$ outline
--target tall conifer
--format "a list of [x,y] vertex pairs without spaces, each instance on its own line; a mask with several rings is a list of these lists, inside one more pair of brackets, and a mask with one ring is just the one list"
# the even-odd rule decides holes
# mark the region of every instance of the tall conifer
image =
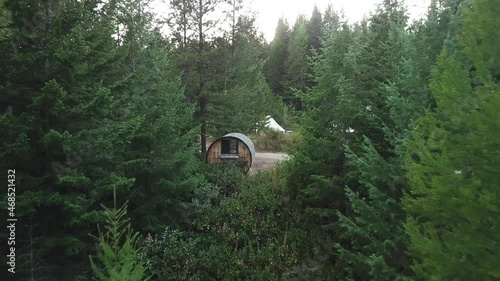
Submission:
[[410,216],[406,224],[406,229],[410,237],[410,252],[414,259],[413,269],[419,278],[430,280],[497,280],[500,276],[498,265],[500,257],[494,246],[499,244],[500,233],[496,225],[500,215],[497,166],[500,158],[498,143],[500,128],[499,124],[500,87],[497,79],[500,67],[497,50],[499,33],[495,26],[499,25],[498,6],[494,0],[471,1],[471,6],[464,12],[464,26],[459,38],[460,44],[452,54],[445,48],[439,58],[437,68],[432,72],[431,89],[436,102],[436,108],[425,116],[414,131],[406,164],[410,177],[410,191],[403,204]]

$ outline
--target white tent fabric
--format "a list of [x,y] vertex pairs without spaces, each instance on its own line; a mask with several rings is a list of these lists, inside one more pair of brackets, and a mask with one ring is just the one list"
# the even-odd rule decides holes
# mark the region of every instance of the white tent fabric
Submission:
[[267,117],[266,115],[266,120],[265,127],[268,128],[272,129],[272,130],[281,132],[285,133],[287,131],[277,123],[274,118],[272,118],[269,114]]

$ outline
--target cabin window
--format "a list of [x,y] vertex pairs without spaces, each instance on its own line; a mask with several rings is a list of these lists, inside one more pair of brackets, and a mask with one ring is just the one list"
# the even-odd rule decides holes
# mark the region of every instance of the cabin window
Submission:
[[234,139],[225,139],[221,140],[221,154],[232,155],[237,155],[238,153],[238,140]]

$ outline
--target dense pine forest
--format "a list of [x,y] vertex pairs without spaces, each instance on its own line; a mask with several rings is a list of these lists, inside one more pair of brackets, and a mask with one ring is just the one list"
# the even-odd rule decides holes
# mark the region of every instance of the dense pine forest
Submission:
[[[8,216],[16,217],[15,240],[5,226],[0,232],[2,270],[0,280],[58,281],[227,280],[456,280],[500,280],[500,4],[497,0],[432,0],[423,19],[411,20],[403,0],[381,0],[375,11],[353,24],[335,5],[323,10],[314,7],[311,17],[299,16],[293,24],[280,18],[273,41],[266,42],[245,0],[169,0],[169,10],[156,9],[157,2],[145,0],[0,0],[0,164],[2,176],[2,222],[9,226]],[[205,163],[206,143],[229,132],[240,132],[255,138],[270,138],[274,144],[289,143],[280,149],[291,157],[266,171],[244,174],[238,165],[210,165]],[[269,114],[291,131],[286,137],[263,129],[255,134],[255,126]]]

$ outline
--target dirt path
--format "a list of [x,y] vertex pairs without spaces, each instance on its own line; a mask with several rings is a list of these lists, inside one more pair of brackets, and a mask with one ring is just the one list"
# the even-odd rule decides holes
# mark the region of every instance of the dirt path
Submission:
[[260,152],[256,152],[251,169],[250,170],[251,173],[264,170],[271,168],[278,162],[283,160],[287,160],[289,156],[285,153],[280,153]]

